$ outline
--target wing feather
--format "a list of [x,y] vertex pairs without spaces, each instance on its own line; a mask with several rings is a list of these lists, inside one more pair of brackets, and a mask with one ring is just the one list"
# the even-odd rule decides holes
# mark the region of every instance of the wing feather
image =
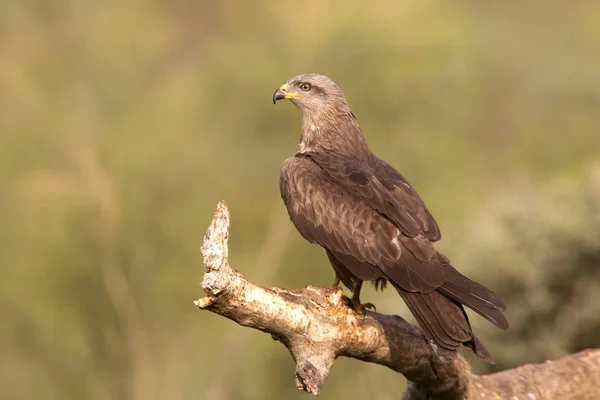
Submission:
[[405,209],[404,211],[411,214],[424,234],[426,238],[432,241],[437,241],[441,239],[441,233],[436,221],[421,198],[408,182],[403,175],[383,160],[373,155],[373,168],[378,179],[391,193],[392,197],[403,200],[402,204]]
[[349,156],[310,152],[303,155],[315,161],[325,172],[323,177],[344,186],[350,192],[361,199],[371,207],[391,220],[405,235],[413,237],[422,234],[431,241],[439,240],[441,235],[436,222],[420,197],[401,174],[384,161],[374,156],[372,166]]

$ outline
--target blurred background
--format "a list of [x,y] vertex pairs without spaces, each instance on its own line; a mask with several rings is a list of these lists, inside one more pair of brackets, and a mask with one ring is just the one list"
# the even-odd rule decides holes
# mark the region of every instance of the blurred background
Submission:
[[[507,301],[510,329],[504,333],[473,315],[474,330],[499,362],[495,368],[469,357],[476,372],[487,372],[554,358],[600,344],[600,3],[592,1],[479,2],[391,1],[308,1],[108,0],[100,2],[22,0],[2,3],[0,17],[0,188],[0,398],[5,399],[308,399],[294,388],[294,364],[285,348],[266,335],[195,308],[192,301],[203,295],[199,285],[203,269],[199,247],[217,201],[226,198],[232,214],[230,249],[232,265],[260,285],[298,288],[310,283],[329,286],[334,275],[322,250],[305,242],[291,225],[279,196],[278,178],[280,163],[295,152],[300,133],[299,113],[290,103],[271,104],[272,92],[290,77],[307,71],[328,74],[344,89],[374,152],[400,170],[421,193],[445,235],[438,247],[463,272],[499,293]],[[367,398],[374,400],[397,399],[405,387],[405,378],[383,367],[339,358],[323,390],[322,399]],[[410,316],[394,291],[376,293],[369,287],[362,296],[384,312]]]

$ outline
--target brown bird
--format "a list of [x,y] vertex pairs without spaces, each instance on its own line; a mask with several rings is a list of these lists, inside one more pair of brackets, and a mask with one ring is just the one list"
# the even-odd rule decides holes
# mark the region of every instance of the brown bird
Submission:
[[316,74],[304,74],[292,78],[274,92],[273,102],[286,98],[297,106],[301,113],[302,135],[295,157],[285,160],[280,172],[280,192],[292,221],[305,240],[324,247],[335,272],[334,288],[341,282],[353,292],[351,302],[357,312],[365,311],[359,297],[363,281],[372,281],[376,288],[383,289],[388,282],[397,290],[418,322],[426,338],[445,349],[457,350],[461,344],[469,347],[481,358],[493,363],[489,353],[474,335],[463,306],[467,306],[500,328],[505,329],[509,326],[503,314],[506,306],[493,292],[459,273],[445,256],[435,250],[433,243],[441,238],[438,225],[417,193],[399,172],[371,152],[360,127],[341,89],[328,77]]

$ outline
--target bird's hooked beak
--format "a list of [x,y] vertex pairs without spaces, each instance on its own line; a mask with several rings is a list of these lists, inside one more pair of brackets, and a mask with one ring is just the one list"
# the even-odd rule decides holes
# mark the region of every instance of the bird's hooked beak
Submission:
[[289,92],[287,83],[286,83],[276,90],[273,95],[273,102],[275,105],[278,100],[296,98],[301,98],[305,96],[301,94],[293,92]]

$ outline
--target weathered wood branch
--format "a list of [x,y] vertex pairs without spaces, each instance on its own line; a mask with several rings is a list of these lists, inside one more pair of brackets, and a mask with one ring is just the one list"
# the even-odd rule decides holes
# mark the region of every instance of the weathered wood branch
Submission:
[[229,214],[225,202],[221,201],[218,205],[211,224],[204,238],[202,249],[206,271],[203,277],[202,286],[207,296],[194,302],[198,307],[219,314],[242,325],[266,332],[286,346],[296,363],[296,386],[317,396],[337,357],[344,356],[384,365],[404,375],[409,382],[404,398],[409,400],[434,399],[522,399],[530,400],[553,399],[600,399],[600,350],[585,351],[541,364],[533,364],[489,375],[479,376],[472,373],[469,365],[459,353],[444,350],[425,340],[418,329],[401,318],[369,311],[362,315],[355,312],[347,305],[341,289],[331,289],[309,285],[302,289],[265,288],[252,283],[228,264]]

